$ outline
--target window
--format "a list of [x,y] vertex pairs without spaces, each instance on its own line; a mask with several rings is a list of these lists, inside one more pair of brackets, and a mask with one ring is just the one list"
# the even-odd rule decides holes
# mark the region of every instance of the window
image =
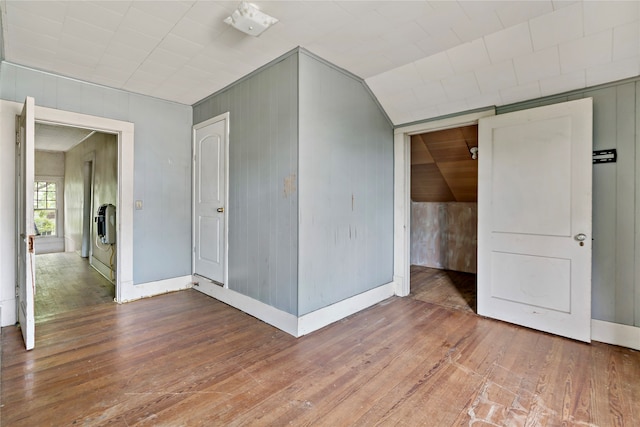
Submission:
[[57,182],[41,181],[34,182],[34,218],[36,235],[43,236],[57,236],[57,221],[58,217],[57,190]]

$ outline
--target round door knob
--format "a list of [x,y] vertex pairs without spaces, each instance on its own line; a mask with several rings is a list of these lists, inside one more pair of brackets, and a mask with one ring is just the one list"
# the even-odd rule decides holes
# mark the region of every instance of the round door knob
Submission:
[[575,237],[574,237],[576,241],[581,241],[579,242],[585,241],[587,237],[586,234],[582,233],[578,233],[580,234],[575,235]]
[[217,208],[217,212],[219,213],[223,213],[224,211],[224,207],[219,207],[221,208]]

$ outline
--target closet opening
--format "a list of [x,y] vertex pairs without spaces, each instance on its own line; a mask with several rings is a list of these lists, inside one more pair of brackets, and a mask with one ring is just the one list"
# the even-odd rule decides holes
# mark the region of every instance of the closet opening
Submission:
[[478,125],[465,126],[411,135],[411,151],[410,256],[411,292],[417,299],[459,310],[476,313],[477,222],[478,157],[482,155],[478,150]]

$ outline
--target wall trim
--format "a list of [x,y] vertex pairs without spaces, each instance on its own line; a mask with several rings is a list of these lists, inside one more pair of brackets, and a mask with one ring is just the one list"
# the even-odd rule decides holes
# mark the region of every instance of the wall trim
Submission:
[[176,291],[187,289],[192,287],[192,276],[190,275],[183,276],[167,279],[123,287],[121,295],[121,299],[116,302],[129,302],[144,298],[150,297]]
[[394,295],[395,289],[395,283],[391,282],[299,317],[281,310],[245,295],[214,283],[207,279],[200,276],[192,275],[193,288],[279,329],[295,337],[300,337],[315,331],[380,302]]
[[233,307],[240,310],[297,338],[297,330],[298,318],[294,315],[281,310],[225,287],[215,284],[207,279],[200,276],[192,276],[193,287],[199,291]]
[[425,122],[394,128],[394,281],[396,285],[396,295],[401,296],[410,295],[410,212],[411,208],[410,189],[411,182],[410,141],[411,135],[459,127],[478,123],[481,118],[495,116],[495,108],[491,108],[450,117],[438,118]]
[[111,276],[114,276],[114,272],[112,271],[110,266],[107,265],[97,258],[92,254],[90,257],[90,266],[94,268],[97,271],[105,278],[115,285],[114,281]]
[[592,340],[609,344],[631,348],[636,350],[640,350],[640,327],[632,326],[610,322],[592,319],[591,324],[592,329],[591,334]]
[[297,336],[299,337],[320,329],[328,325],[367,308],[391,297],[395,294],[395,283],[391,282],[365,292],[346,299],[304,315],[298,318]]
[[102,117],[44,107],[35,105],[35,122],[85,128],[117,135],[118,151],[118,195],[116,215],[116,245],[117,249],[115,262],[116,268],[116,302],[122,302],[130,299],[125,296],[130,294],[135,295],[137,291],[133,289],[133,220],[134,206],[133,202],[134,182],[134,123]]

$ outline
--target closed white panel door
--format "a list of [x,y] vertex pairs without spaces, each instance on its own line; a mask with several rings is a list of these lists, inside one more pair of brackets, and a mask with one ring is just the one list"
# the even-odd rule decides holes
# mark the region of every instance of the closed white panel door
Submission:
[[479,120],[478,253],[478,314],[588,342],[591,334],[591,246],[592,178],[592,99],[574,101],[491,117]]
[[194,129],[194,273],[222,284],[224,283],[225,253],[225,211],[226,189],[225,155],[227,132],[227,119],[222,119],[201,127]]
[[27,97],[21,114],[17,119],[16,126],[18,130],[16,141],[16,223],[17,285],[17,297],[18,319],[27,351],[35,347],[35,328],[34,309],[35,287],[35,265],[36,259],[34,251],[35,234],[34,225],[34,148],[35,128],[34,115],[35,105],[33,97]]

